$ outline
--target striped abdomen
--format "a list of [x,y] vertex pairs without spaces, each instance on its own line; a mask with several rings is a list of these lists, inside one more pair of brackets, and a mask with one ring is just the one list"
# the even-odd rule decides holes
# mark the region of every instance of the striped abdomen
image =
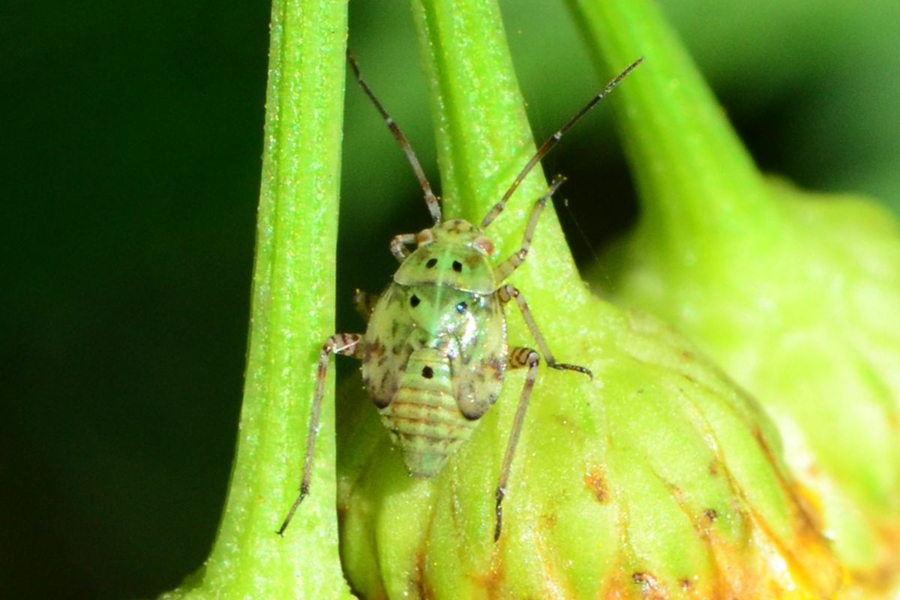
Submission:
[[471,434],[478,421],[467,419],[460,411],[453,393],[449,359],[438,350],[431,348],[424,348],[412,352],[399,382],[399,387],[389,405],[379,411],[383,423],[402,452],[405,463],[411,475],[425,478],[437,475],[446,461]]

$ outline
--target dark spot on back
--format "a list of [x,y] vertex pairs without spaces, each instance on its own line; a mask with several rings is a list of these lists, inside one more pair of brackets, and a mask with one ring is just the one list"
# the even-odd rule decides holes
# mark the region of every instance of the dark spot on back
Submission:
[[458,261],[453,261],[452,265],[452,269],[456,272],[462,272],[463,264]]
[[433,370],[431,367],[427,366],[422,369],[422,375],[425,379],[429,379],[433,378],[434,374]]
[[430,258],[426,263],[426,267],[429,268],[433,268],[437,263],[438,262],[436,258]]
[[410,299],[410,304],[413,308],[417,307],[420,303],[420,298],[416,295],[412,295]]

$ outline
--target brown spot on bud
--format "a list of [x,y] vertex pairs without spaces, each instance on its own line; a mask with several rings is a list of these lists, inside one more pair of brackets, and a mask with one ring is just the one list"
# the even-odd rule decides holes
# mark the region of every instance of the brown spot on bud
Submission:
[[604,473],[600,467],[596,467],[584,476],[583,480],[586,486],[591,492],[599,503],[604,504],[609,501],[609,494],[607,484]]

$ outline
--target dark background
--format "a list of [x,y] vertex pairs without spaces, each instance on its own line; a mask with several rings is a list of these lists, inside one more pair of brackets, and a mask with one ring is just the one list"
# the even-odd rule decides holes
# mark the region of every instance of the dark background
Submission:
[[[0,292],[0,383],[3,393],[0,433],[0,598],[119,598],[155,596],[198,567],[210,547],[225,493],[239,415],[262,142],[269,6],[260,3],[211,1],[135,3],[96,0],[92,3],[8,2],[0,10],[0,189],[3,250]],[[873,193],[900,214],[900,55],[896,46],[900,5],[891,2],[662,1],[762,166],[812,189]],[[354,86],[348,86],[339,268],[339,330],[357,330],[349,299],[355,286],[375,291],[384,287],[395,265],[386,245],[393,233],[421,230],[429,222],[414,178],[379,118]],[[556,3],[518,0],[504,3],[513,54],[538,136],[548,135],[600,87],[564,9]],[[563,192],[571,213],[558,204],[564,226],[583,229],[590,242],[574,229],[569,238],[582,264],[634,219],[635,209],[626,167],[602,109],[585,120],[544,163],[569,178]],[[433,181],[437,181],[424,88],[406,5],[352,2],[350,42],[368,79],[412,140]]]

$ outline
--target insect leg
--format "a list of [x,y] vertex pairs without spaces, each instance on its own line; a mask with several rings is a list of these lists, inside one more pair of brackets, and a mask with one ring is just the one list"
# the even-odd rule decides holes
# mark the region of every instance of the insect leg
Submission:
[[392,239],[390,246],[392,254],[402,263],[410,253],[408,246],[416,244],[416,234],[399,234]]
[[348,49],[347,54],[347,59],[359,85],[378,111],[406,156],[418,180],[423,191],[426,204],[436,225],[441,224],[441,214],[439,200],[434,194],[421,166],[408,140],[377,98],[367,83],[363,80],[356,60]]
[[309,492],[312,464],[319,427],[319,423],[322,401],[324,393],[324,383],[327,373],[330,354],[339,354],[362,359],[362,334],[336,334],[328,338],[323,346],[319,355],[316,385],[309,424],[302,477],[299,494],[277,532],[279,536],[283,534],[300,505]]
[[502,525],[502,502],[505,496],[509,473],[511,465],[537,374],[540,358],[537,352],[532,349],[523,347],[518,347],[511,350],[507,362],[510,369],[528,367],[526,378],[520,397],[501,470],[495,497],[496,501],[495,508],[496,522],[495,520],[494,542],[498,541],[501,533]]
[[499,300],[504,304],[515,298],[522,315],[532,335],[537,343],[539,349],[549,367],[560,370],[571,370],[586,374],[591,378],[593,377],[591,371],[585,367],[571,364],[561,363],[557,363],[551,352],[547,343],[537,326],[533,316],[524,298],[516,287],[508,284],[502,286],[495,292]]
[[379,296],[360,290],[356,290],[353,300],[353,304],[357,311],[362,317],[364,321],[368,322],[379,298]]
[[495,268],[494,273],[495,281],[499,282],[504,280],[508,277],[524,262],[530,247],[533,236],[540,216],[547,202],[555,192],[564,182],[565,178],[557,175],[551,183],[549,191],[535,203],[528,221],[520,249]]
[[587,104],[548,139],[542,145],[518,174],[509,188],[499,202],[487,213],[481,224],[481,230],[486,229],[495,218],[504,210],[506,203],[531,171],[542,159],[560,140],[565,133],[572,127],[588,112],[605,97],[643,61],[643,56],[631,64],[621,73],[606,85],[604,89],[590,100]]

